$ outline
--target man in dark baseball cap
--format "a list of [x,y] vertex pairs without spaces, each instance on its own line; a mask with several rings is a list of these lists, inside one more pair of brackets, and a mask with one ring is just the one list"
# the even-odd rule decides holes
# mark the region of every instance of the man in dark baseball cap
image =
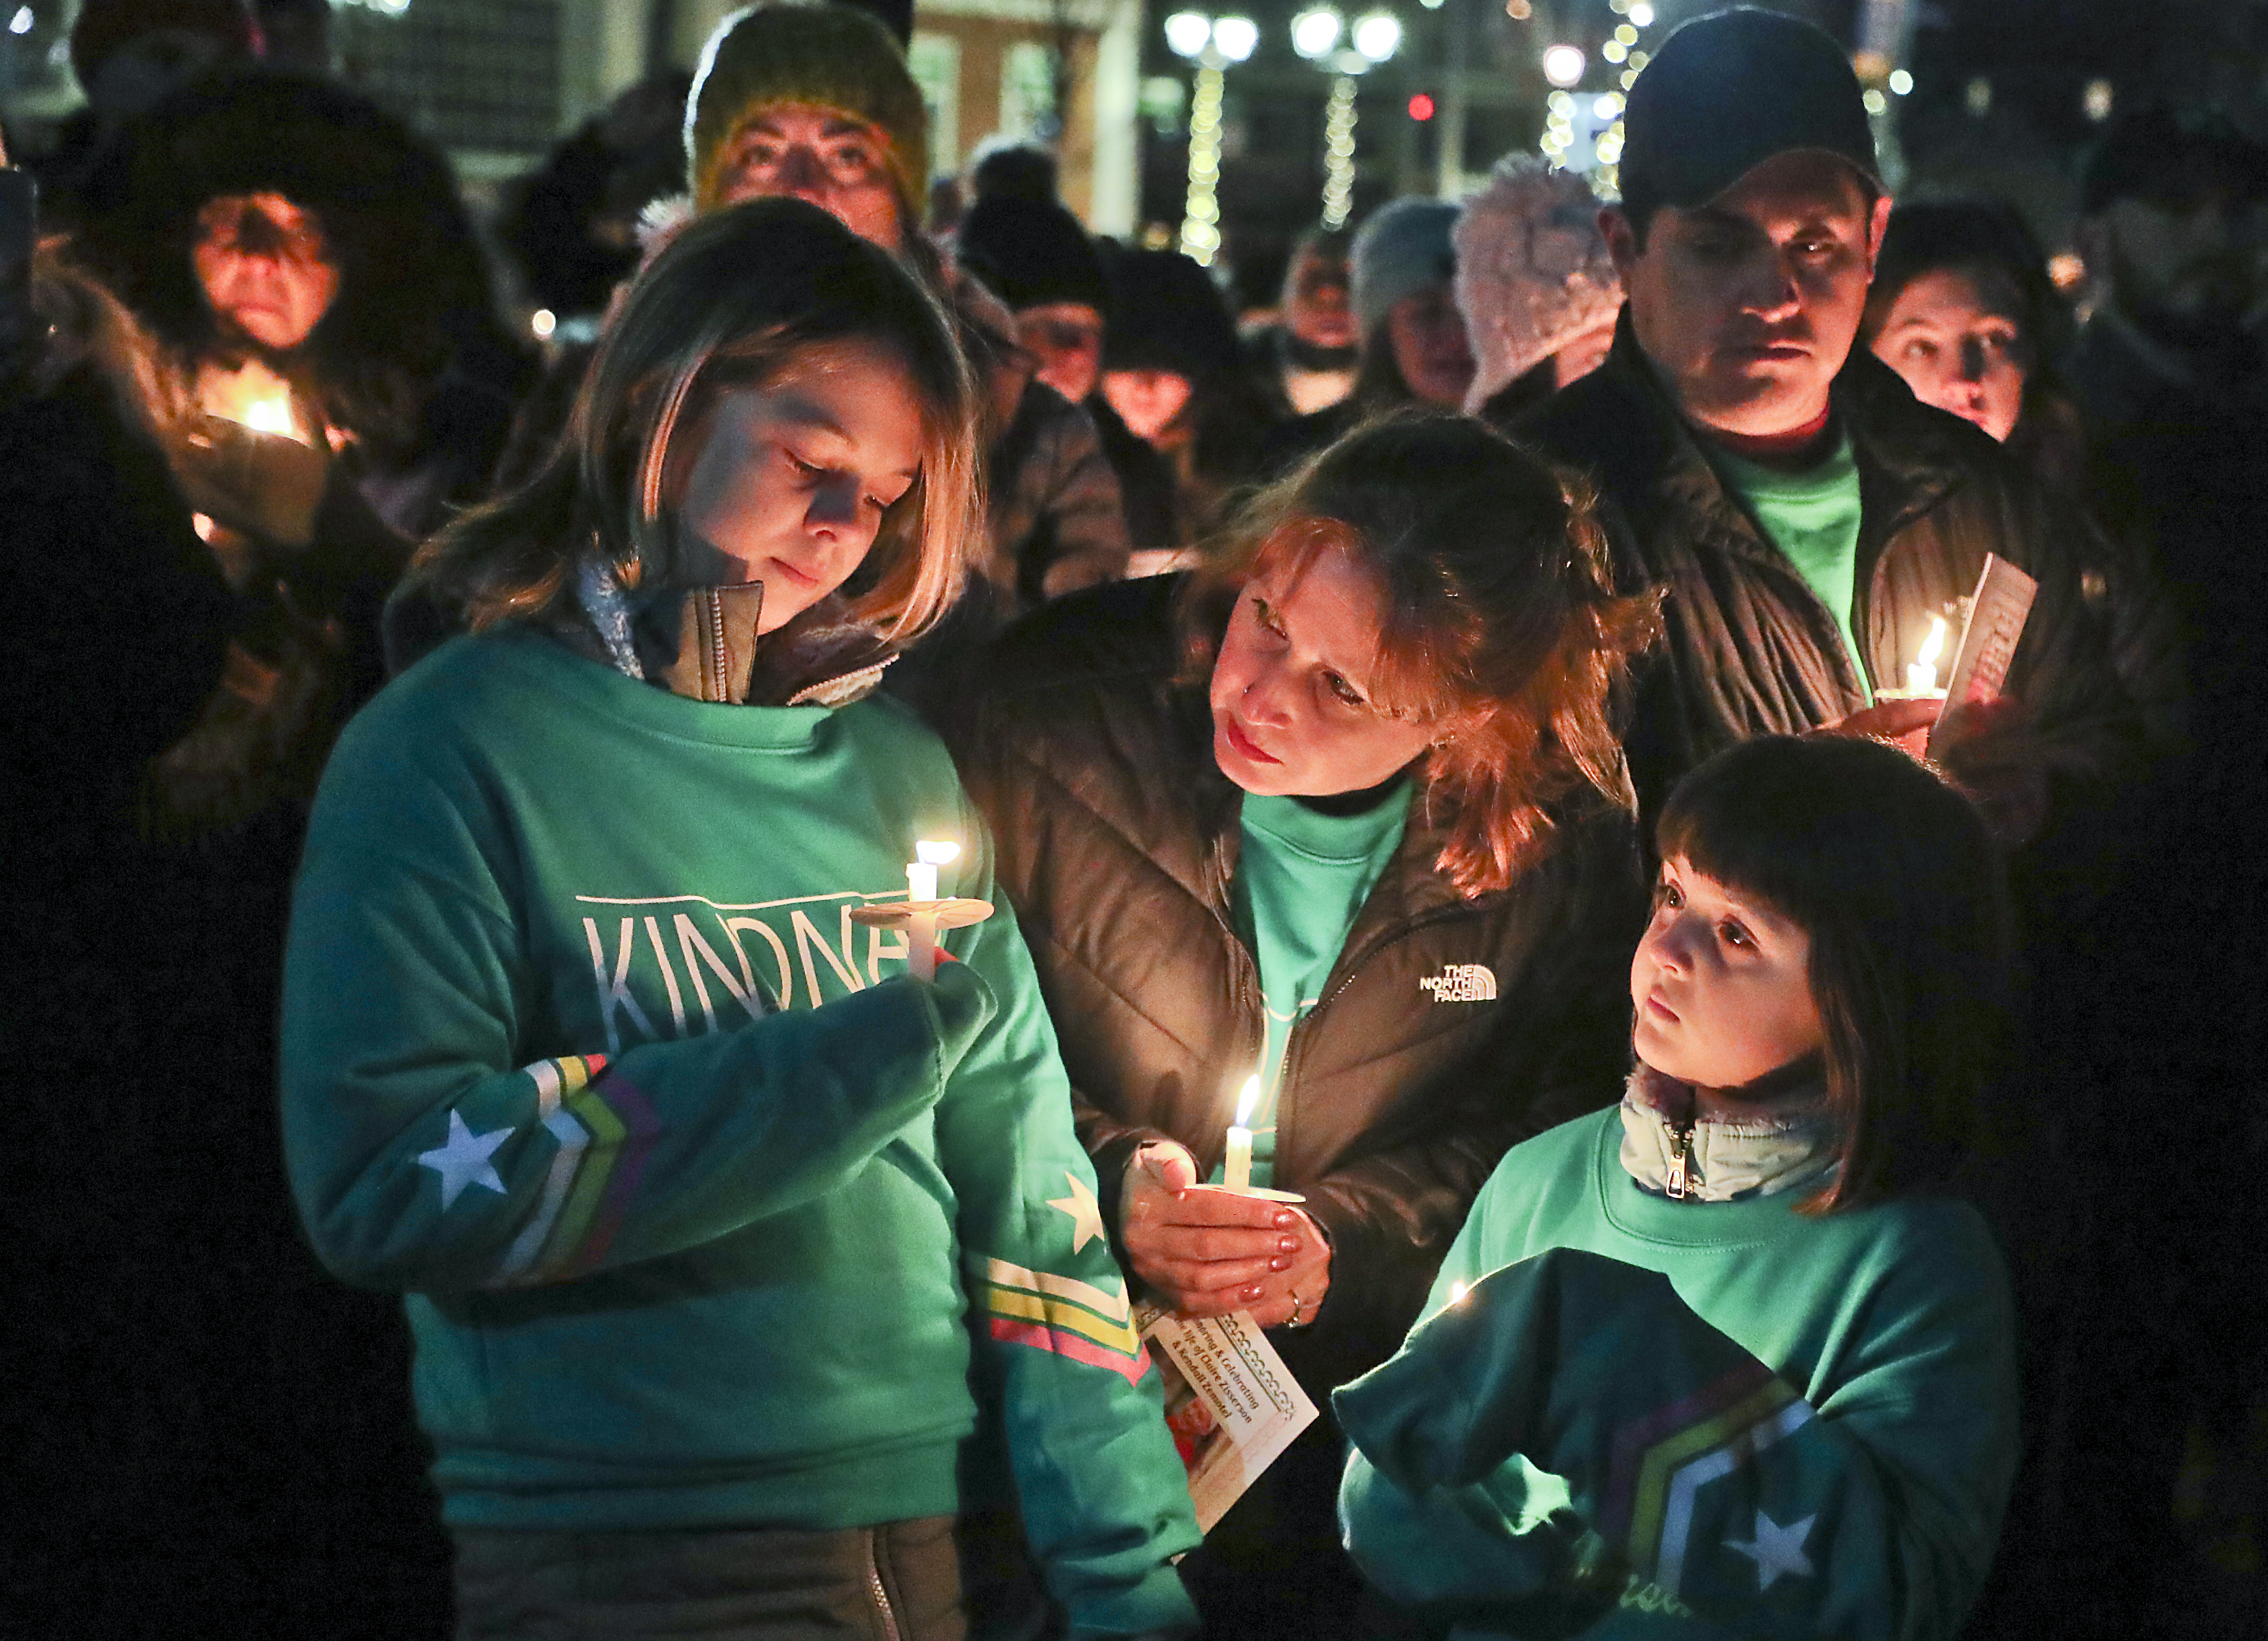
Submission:
[[[1954,641],[1987,551],[2027,570],[2041,585],[2007,688],[2023,710],[1961,714],[1937,734],[1933,755],[1972,786],[2011,839],[2040,836],[2066,798],[2123,774],[2137,745],[2132,703],[2110,664],[2102,606],[2115,572],[2093,560],[2097,537],[2008,469],[1991,440],[1948,414],[1919,405],[1896,375],[1854,343],[1890,202],[1878,172],[1860,87],[1844,48],[1817,26],[1780,13],[1742,7],[1696,18],[1667,39],[1629,92],[1620,178],[1623,198],[1600,221],[1627,296],[1609,363],[1544,403],[1521,430],[1596,478],[1624,529],[1620,559],[1631,583],[1668,588],[1668,639],[1626,746],[1648,813],[1683,770],[1743,736],[1841,726],[1854,732],[1914,736],[1938,711],[1935,701],[1878,701],[1878,688],[1902,687],[1940,615]],[[2045,769],[2060,772],[2051,806]]]
[[1640,346],[1675,392],[1687,419],[1737,439],[1815,441],[1825,430],[1829,387],[1854,342],[1889,201],[1879,178],[1860,88],[1842,48],[1818,28],[1779,13],[1742,8],[1702,18],[1673,33],[1633,86],[1626,110],[1621,207],[1602,219],[1610,251],[1624,276]]
[[[1834,730],[1897,738],[1917,753],[1939,701],[1896,699],[1941,617],[1940,682],[1988,552],[2035,577],[2038,588],[1999,701],[1955,710],[1928,747],[1935,761],[1969,790],[2016,855],[2035,965],[2063,948],[2080,909],[2058,898],[2078,859],[2106,872],[2111,799],[2149,755],[2134,695],[2112,659],[2113,613],[2141,607],[2128,559],[2113,554],[2066,497],[2042,494],[1976,426],[1917,401],[1902,380],[1855,340],[1889,210],[1859,84],[1843,47],[1808,22],[1743,8],[1697,18],[1665,40],[1628,92],[1619,202],[1600,221],[1627,296],[1608,363],[1547,400],[1518,430],[1597,482],[1624,589],[1663,592],[1666,641],[1640,668],[1624,744],[1646,834],[1675,779],[1718,750],[1752,735]],[[1907,1598],[1952,1620],[1979,1594],[2003,1501],[1995,1496],[1959,1512]],[[2029,1271],[2053,1215],[2020,1220],[2019,1270]],[[2042,1031],[2026,1045],[2026,1063],[2050,1062],[2056,1034]],[[2063,1054],[2066,1087],[2096,1073]],[[2144,649],[2143,622],[2122,616],[2117,629]]]

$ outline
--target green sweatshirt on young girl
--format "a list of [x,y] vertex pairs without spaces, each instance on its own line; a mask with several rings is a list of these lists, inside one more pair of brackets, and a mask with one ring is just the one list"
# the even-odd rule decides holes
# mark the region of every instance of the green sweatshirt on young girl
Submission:
[[1335,1412],[1355,1445],[1340,1504],[1351,1553],[1383,1593],[1460,1637],[1953,1637],[1988,1570],[2017,1454],[2012,1312],[2001,1260],[1979,1215],[1956,1203],[1905,1198],[1822,1217],[1798,1213],[1801,1190],[1722,1202],[1677,1201],[1640,1187],[1622,1164],[1623,1116],[1614,1109],[1565,1124],[1510,1152],[1479,1196],[1401,1354],[1334,1395]]
[[1031,1543],[1079,1633],[1142,1632],[1192,1618],[1169,1559],[1197,1542],[1186,1487],[1107,1241],[1049,1023],[1010,909],[953,936],[934,987],[904,978],[904,938],[852,923],[851,909],[902,899],[917,839],[957,839],[964,857],[941,872],[941,893],[992,899],[990,846],[939,744],[905,711],[879,696],[836,710],[706,704],[649,687],[531,632],[455,641],[394,682],[341,737],[312,819],[287,958],[283,1084],[290,1174],[317,1252],[346,1280],[404,1291],[417,1346],[416,1396],[451,1525],[547,1530],[860,1526],[1010,1502],[965,1493],[1003,1436]]

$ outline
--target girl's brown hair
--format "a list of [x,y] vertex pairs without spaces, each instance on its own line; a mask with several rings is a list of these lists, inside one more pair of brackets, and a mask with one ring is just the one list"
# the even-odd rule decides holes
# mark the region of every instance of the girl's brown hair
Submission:
[[689,457],[672,451],[680,430],[699,426],[719,394],[767,385],[811,348],[859,340],[885,346],[903,366],[921,402],[922,453],[918,480],[884,515],[873,548],[845,588],[854,618],[900,643],[932,626],[956,598],[981,516],[976,432],[978,395],[945,311],[933,294],[889,254],[861,239],[825,211],[799,200],[770,198],[717,211],[689,224],[632,283],[583,381],[560,443],[534,476],[512,492],[455,520],[421,551],[409,574],[478,631],[506,620],[573,620],[572,569],[591,556],[608,562],[625,586],[678,585],[681,556],[663,504],[668,481]]
[[1672,791],[1657,827],[1658,848],[1730,887],[1760,898],[1808,933],[1810,989],[1824,1029],[1827,1099],[1842,1122],[1841,1167],[1833,1182],[1800,1206],[1813,1213],[1860,1205],[1944,1181],[1969,1140],[1979,1100],[1998,1066],[2008,1021],[2011,915],[2002,859],[1974,805],[1898,748],[1859,738],[1761,737],[1736,745],[1690,771]]
[[1380,705],[1438,729],[1418,767],[1425,820],[1444,837],[1437,866],[1468,897],[1506,887],[1548,847],[1551,807],[1587,786],[1624,810],[1635,806],[1613,719],[1612,698],[1630,663],[1659,629],[1655,598],[1616,595],[1592,497],[1580,482],[1484,424],[1445,412],[1403,413],[1354,431],[1253,499],[1221,551],[1191,580],[1183,620],[1192,672],[1210,671],[1220,631],[1205,618],[1263,570],[1286,564],[1296,571],[1318,551],[1342,550],[1374,581],[1384,608],[1372,683]]

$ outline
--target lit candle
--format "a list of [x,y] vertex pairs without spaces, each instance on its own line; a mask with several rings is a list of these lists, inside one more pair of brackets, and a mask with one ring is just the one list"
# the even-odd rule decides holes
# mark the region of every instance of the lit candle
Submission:
[[287,382],[255,361],[250,361],[232,372],[209,366],[201,379],[200,399],[208,414],[240,423],[260,432],[284,436],[303,443],[309,442],[298,423]]
[[937,960],[939,866],[954,861],[961,851],[956,843],[924,840],[917,843],[916,859],[906,865],[909,920],[908,927],[909,971],[916,979],[933,980]]
[[1253,1134],[1248,1125],[1260,1095],[1260,1078],[1256,1073],[1247,1079],[1241,1092],[1233,1121],[1227,1131],[1227,1147],[1222,1181],[1226,1188],[1238,1190],[1249,1189],[1252,1155]]
[[1468,1284],[1462,1281],[1453,1281],[1451,1297],[1448,1304],[1454,1306],[1461,1303],[1468,1291]]
[[1948,637],[1948,625],[1943,614],[1932,615],[1930,629],[1918,652],[1917,660],[1906,668],[1906,687],[1908,694],[1918,696],[1941,694],[1937,688],[1937,661],[1942,653]]

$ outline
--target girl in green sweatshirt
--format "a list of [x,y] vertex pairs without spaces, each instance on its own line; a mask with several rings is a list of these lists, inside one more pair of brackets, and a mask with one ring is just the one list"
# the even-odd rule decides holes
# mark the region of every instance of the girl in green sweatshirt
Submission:
[[1105,1236],[1048,1020],[1009,908],[956,935],[932,982],[909,977],[906,938],[852,913],[903,898],[917,839],[962,843],[937,893],[992,899],[990,850],[935,738],[871,688],[895,651],[949,605],[976,522],[976,392],[939,303],[892,258],[806,203],[772,200],[721,211],[690,226],[641,275],[609,328],[551,463],[520,491],[460,521],[421,557],[412,589],[472,629],[397,679],[342,737],[314,810],[293,919],[284,1005],[284,1105],[291,1177],[316,1250],[342,1278],[403,1291],[417,1343],[415,1391],[458,1556],[460,1635],[700,1633],[794,1638],[843,1627],[928,1640],[1008,1613],[963,1594],[955,1523],[1014,1512],[1074,1635],[1168,1631],[1193,1617],[1170,1561],[1197,1539],[1185,1485]]
[[1976,1211],[1939,1196],[2002,1024],[2007,938],[2005,884],[1982,821],[1966,800],[1897,749],[1862,740],[1764,738],[1733,747],[1685,778],[1663,813],[1654,916],[1631,964],[1638,1068],[1619,1109],[1570,1122],[1510,1152],[1478,1199],[1402,1353],[1333,1398],[1355,1447],[1340,1497],[1349,1548],[1379,1593],[1456,1636],[1953,1637],[1984,1580],[2016,1460],[2013,1318],[1999,1255]]

